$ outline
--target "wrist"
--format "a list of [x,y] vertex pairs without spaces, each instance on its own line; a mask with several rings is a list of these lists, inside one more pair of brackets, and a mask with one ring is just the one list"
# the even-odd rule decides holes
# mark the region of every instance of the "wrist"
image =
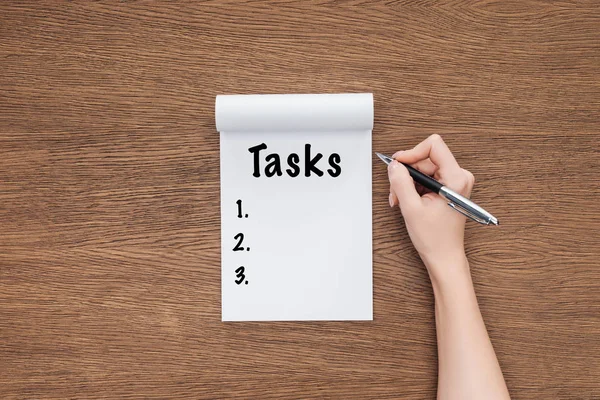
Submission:
[[437,297],[448,292],[467,289],[472,286],[469,264],[465,254],[464,253],[449,256],[442,260],[423,260],[428,271],[434,292],[434,295]]

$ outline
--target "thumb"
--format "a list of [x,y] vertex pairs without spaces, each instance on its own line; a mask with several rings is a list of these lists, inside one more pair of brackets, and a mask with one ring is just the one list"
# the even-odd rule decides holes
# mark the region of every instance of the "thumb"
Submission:
[[408,207],[417,207],[420,203],[420,197],[415,188],[414,182],[407,169],[400,163],[394,160],[388,165],[388,174],[392,192],[397,196],[401,209]]

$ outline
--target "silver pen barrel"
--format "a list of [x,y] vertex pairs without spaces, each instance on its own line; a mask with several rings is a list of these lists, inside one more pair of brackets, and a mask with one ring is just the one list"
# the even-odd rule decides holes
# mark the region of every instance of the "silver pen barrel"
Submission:
[[488,225],[490,224],[499,225],[499,221],[491,214],[473,202],[461,195],[444,186],[440,189],[439,194],[447,200],[449,205],[466,216],[482,224]]

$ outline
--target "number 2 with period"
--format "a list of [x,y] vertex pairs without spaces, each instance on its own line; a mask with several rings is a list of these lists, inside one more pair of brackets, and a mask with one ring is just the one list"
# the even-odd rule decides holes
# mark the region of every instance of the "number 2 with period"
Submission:
[[235,241],[236,239],[237,241],[237,242],[233,249],[233,251],[250,251],[250,248],[248,247],[244,248],[242,245],[242,243],[244,239],[244,235],[243,233],[239,233],[234,236]]

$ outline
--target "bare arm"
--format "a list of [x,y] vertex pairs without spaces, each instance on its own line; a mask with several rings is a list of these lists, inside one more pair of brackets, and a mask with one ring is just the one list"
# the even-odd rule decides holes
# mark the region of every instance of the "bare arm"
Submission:
[[[465,217],[448,207],[444,199],[415,185],[406,168],[397,162],[392,162],[388,169],[390,181],[390,206],[399,205],[410,236],[428,271],[434,290],[439,372],[438,383],[438,399],[509,399],[509,394],[493,348],[480,312],[473,286],[468,262],[464,252],[464,231]],[[433,135],[412,149],[394,154],[394,159],[410,164],[425,173],[431,175],[452,189],[468,197],[474,184],[474,179],[471,173],[460,168],[450,151],[439,136]]]
[[467,258],[463,260],[451,261],[454,265],[446,264],[446,268],[451,268],[456,271],[456,276],[449,282],[439,282],[434,285],[436,326],[437,330],[439,372],[438,383],[438,399],[508,399],[509,395],[493,348],[489,338],[480,312],[469,272]]

